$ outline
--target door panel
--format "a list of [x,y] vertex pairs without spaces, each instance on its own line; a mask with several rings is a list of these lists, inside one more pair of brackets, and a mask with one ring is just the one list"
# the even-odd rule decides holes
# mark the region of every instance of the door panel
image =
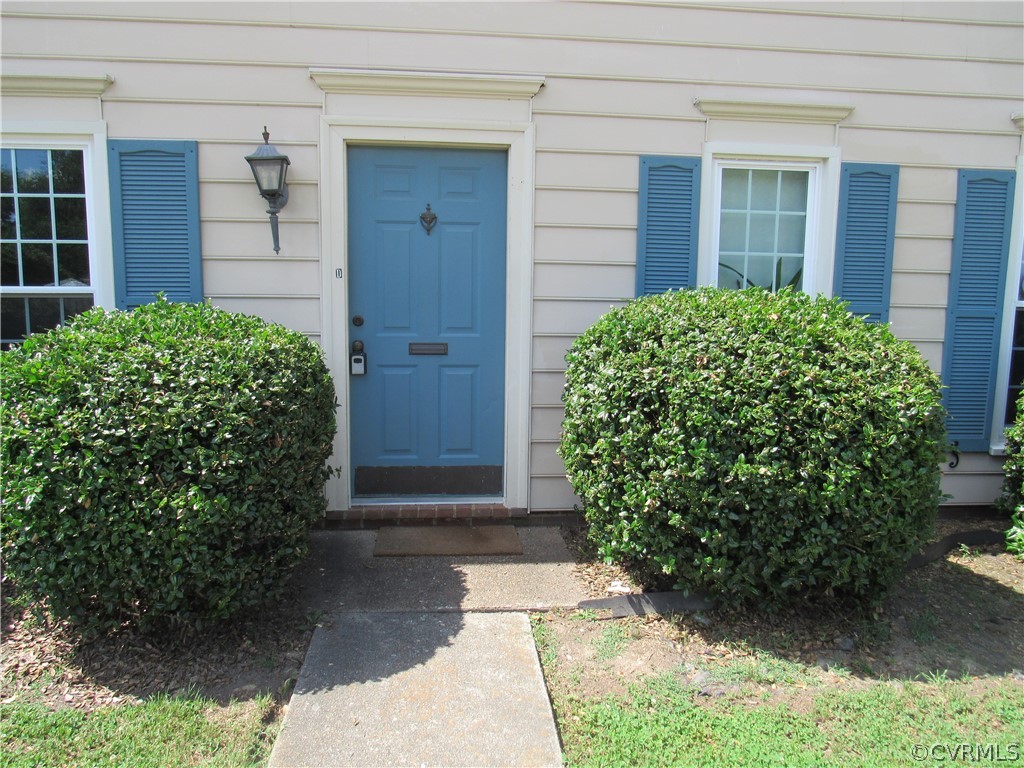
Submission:
[[415,458],[415,450],[417,439],[414,394],[417,389],[416,383],[417,371],[414,367],[378,366],[380,377],[383,433],[382,455]]
[[[504,460],[504,400],[506,228],[506,155],[505,151],[416,148],[353,147],[349,149],[349,301],[351,317],[361,316],[363,324],[349,326],[349,338],[364,343],[367,374],[351,377],[351,452],[354,495],[500,495]],[[424,225],[430,214],[437,217],[431,228]]]

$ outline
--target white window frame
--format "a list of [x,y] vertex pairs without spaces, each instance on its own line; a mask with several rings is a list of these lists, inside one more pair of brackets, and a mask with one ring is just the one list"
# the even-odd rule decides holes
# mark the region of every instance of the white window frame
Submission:
[[1005,456],[1005,412],[1007,405],[1012,352],[1012,341],[1017,307],[1024,260],[1024,155],[1017,156],[1014,202],[1003,309],[998,362],[993,401],[992,428],[990,436],[990,455]]
[[808,171],[809,177],[805,241],[806,245],[803,281],[803,290],[812,295],[832,296],[835,253],[835,240],[840,178],[840,150],[836,147],[812,147],[725,142],[707,142],[703,153],[700,210],[700,226],[702,234],[698,247],[697,284],[704,286],[715,286],[718,282],[722,170],[728,168]]
[[89,289],[63,288],[56,286],[3,286],[0,290],[5,296],[16,297],[82,295],[91,295],[95,306],[111,308],[115,305],[111,225],[109,175],[107,153],[107,131],[105,122],[69,123],[34,122],[30,123],[4,123],[0,143],[4,148],[23,149],[69,149],[82,150],[85,170],[85,191],[90,278]]

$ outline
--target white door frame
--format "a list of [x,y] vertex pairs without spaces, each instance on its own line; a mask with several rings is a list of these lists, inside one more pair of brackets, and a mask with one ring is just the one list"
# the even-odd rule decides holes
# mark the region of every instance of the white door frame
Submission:
[[371,120],[327,116],[321,118],[321,194],[322,342],[329,369],[335,381],[338,401],[338,426],[330,465],[337,470],[327,484],[328,510],[343,511],[351,508],[348,347],[349,343],[348,296],[347,148],[349,144],[416,145],[475,148],[505,148],[508,153],[506,291],[506,308],[504,505],[510,508],[529,508],[529,468],[533,242],[535,137],[533,125],[502,122]]

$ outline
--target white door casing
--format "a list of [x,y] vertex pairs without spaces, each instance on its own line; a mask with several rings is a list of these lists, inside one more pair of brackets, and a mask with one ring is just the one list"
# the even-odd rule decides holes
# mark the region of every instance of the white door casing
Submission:
[[532,123],[374,119],[324,116],[321,120],[321,258],[324,287],[322,297],[322,342],[329,368],[336,384],[338,400],[338,429],[330,465],[341,470],[328,481],[328,510],[347,510],[352,504],[350,480],[347,476],[350,462],[348,349],[349,337],[347,282],[348,264],[347,242],[346,157],[348,144],[429,145],[455,147],[499,147],[508,151],[506,318],[505,470],[504,503],[508,508],[529,508],[529,420],[531,363],[534,167],[534,128]]

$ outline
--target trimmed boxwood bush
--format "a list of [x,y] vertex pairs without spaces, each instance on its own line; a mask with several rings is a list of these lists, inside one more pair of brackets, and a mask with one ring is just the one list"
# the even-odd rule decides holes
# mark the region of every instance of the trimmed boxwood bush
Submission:
[[1024,398],[1018,399],[1015,423],[1006,430],[1006,459],[1004,465],[1004,479],[1003,492],[999,506],[1011,514],[1011,527],[1007,534],[1007,550],[1020,558],[1024,558]]
[[335,426],[334,388],[319,347],[302,335],[254,317],[229,313],[206,304],[173,304],[163,300],[130,312],[91,310],[64,327],[26,339],[22,346],[0,354],[0,446],[4,567],[21,592],[47,601],[54,613],[94,632],[129,626],[143,630],[200,627],[272,598],[307,550],[309,527],[325,513],[324,485]]
[[563,435],[559,451],[575,491],[582,500],[591,538],[605,557],[628,566],[648,585],[707,590],[724,604],[758,602],[769,606],[822,597],[867,604],[882,595],[932,530],[940,496],[940,462],[947,448],[939,380],[912,345],[894,337],[886,327],[852,316],[843,302],[786,291],[774,295],[759,289],[728,291],[707,288],[640,298],[605,315],[575,342],[567,357]]

